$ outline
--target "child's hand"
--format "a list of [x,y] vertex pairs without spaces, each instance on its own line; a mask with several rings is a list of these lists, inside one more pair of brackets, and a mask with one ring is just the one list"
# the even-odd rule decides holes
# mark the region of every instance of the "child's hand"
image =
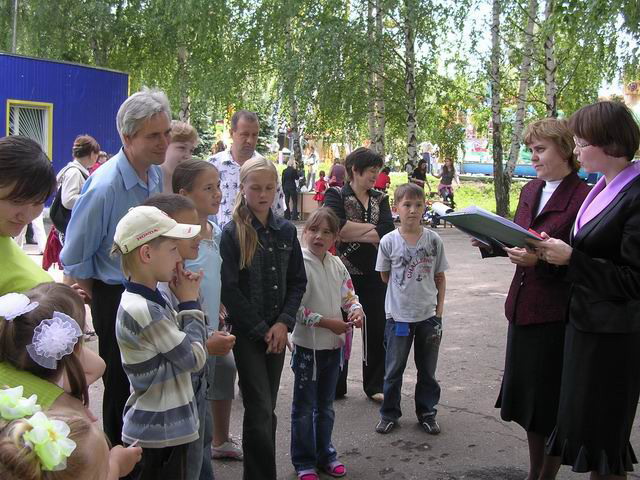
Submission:
[[339,335],[346,333],[350,326],[348,323],[344,322],[342,318],[338,319],[323,318],[323,322],[322,328],[326,328],[333,332],[334,334]]
[[[134,467],[142,458],[142,448],[136,446],[124,448],[120,445],[117,445],[110,450],[109,455],[110,478],[119,478],[126,476],[132,471]],[[117,472],[117,477],[111,475],[114,471]]]
[[200,284],[203,276],[202,272],[198,273],[191,272],[184,269],[182,262],[178,262],[176,266],[176,273],[173,280],[169,284],[170,289],[178,299],[178,302],[195,301],[199,298]]
[[267,348],[266,353],[282,353],[287,343],[287,329],[286,325],[280,322],[276,322],[269,330],[265,335],[264,339],[267,344]]
[[215,331],[206,341],[206,346],[207,350],[210,355],[220,356],[224,356],[232,349],[234,345],[236,340],[235,336],[228,333],[219,331]]
[[361,328],[364,320],[364,313],[362,309],[363,308],[359,308],[352,310],[348,315],[348,321],[353,323],[356,328]]

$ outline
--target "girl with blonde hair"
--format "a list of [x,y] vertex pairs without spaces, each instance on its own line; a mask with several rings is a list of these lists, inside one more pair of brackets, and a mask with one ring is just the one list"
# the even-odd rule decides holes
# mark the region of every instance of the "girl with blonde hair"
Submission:
[[303,258],[295,226],[287,220],[275,216],[271,210],[277,187],[278,177],[274,164],[263,158],[255,158],[244,163],[240,171],[240,186],[233,213],[233,221],[224,226],[220,246],[222,258],[222,302],[226,307],[236,340],[234,352],[244,407],[243,436],[244,478],[276,478],[275,445],[276,416],[275,407],[284,360],[287,335],[295,325],[297,312],[306,288],[306,277]]

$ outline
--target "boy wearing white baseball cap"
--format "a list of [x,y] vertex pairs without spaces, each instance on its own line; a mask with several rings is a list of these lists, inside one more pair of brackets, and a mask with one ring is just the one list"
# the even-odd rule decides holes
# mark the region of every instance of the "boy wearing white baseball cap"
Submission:
[[[112,252],[121,254],[123,271],[127,279],[116,319],[116,335],[125,372],[130,381],[132,393],[125,406],[122,440],[125,445],[137,444],[143,448],[143,457],[130,476],[135,479],[168,478],[185,478],[187,445],[198,438],[199,420],[190,373],[203,369],[207,354],[203,339],[207,337],[204,316],[198,302],[201,277],[184,270],[175,240],[192,238],[199,234],[200,226],[178,223],[156,207],[140,206],[131,209],[120,221],[116,228]],[[179,303],[177,313],[157,289],[158,282],[168,282]]]

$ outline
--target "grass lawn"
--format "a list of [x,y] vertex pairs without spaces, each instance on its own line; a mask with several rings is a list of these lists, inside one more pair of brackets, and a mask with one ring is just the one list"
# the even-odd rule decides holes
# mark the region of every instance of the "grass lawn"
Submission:
[[[454,191],[456,206],[458,210],[470,206],[477,206],[495,213],[496,209],[493,183],[489,182],[462,180],[462,185]],[[513,182],[510,191],[510,217],[513,218],[517,206],[521,188],[525,184],[522,182]],[[397,186],[407,182],[408,177],[406,173],[392,172],[391,175],[390,199],[393,200],[393,194]],[[439,183],[439,179],[429,175],[428,180],[432,190],[435,192]]]

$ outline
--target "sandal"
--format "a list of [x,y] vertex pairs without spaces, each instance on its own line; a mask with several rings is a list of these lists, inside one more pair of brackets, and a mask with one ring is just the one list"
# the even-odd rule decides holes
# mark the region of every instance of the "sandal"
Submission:
[[340,461],[336,460],[322,467],[322,470],[329,475],[335,478],[339,478],[345,476],[347,472],[346,471],[346,467]]
[[297,476],[298,480],[319,480],[319,477],[317,473],[314,469],[306,469],[297,472]]

